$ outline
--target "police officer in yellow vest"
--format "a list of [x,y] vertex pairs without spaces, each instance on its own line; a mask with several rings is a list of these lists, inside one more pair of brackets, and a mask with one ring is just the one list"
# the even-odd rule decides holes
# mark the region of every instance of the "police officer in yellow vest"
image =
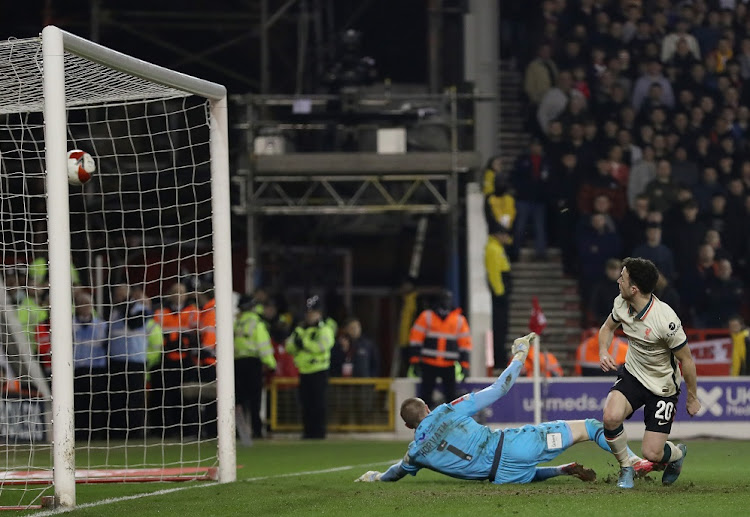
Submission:
[[322,301],[319,296],[313,296],[306,301],[306,310],[304,321],[296,327],[286,342],[286,349],[294,358],[295,364],[300,373],[299,394],[304,429],[303,438],[326,438],[326,424],[327,388],[330,363],[330,353],[334,343],[333,329],[322,320]]
[[253,438],[262,438],[262,425],[260,414],[263,385],[263,365],[270,370],[276,370],[276,361],[274,357],[272,344],[266,320],[271,320],[275,317],[276,305],[272,299],[266,300],[262,307],[262,315],[256,311],[257,305],[254,299],[244,296],[240,301],[240,311],[234,326],[235,370],[235,383],[236,403],[241,406],[246,416],[249,412],[252,429]]

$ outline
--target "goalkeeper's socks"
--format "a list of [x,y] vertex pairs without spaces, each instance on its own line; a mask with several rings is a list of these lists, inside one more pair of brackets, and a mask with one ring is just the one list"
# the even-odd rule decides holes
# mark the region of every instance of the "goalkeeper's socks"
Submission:
[[551,467],[536,467],[534,477],[532,481],[543,481],[550,478],[560,476],[564,474],[563,469],[564,465],[559,466]]
[[606,440],[604,434],[604,430],[602,422],[595,419],[586,419],[585,422],[586,431],[590,440],[595,442],[598,446],[607,452],[612,452],[609,445]]

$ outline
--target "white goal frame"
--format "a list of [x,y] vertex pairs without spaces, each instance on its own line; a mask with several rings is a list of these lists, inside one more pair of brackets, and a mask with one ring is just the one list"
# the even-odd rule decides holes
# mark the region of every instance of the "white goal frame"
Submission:
[[45,151],[49,247],[49,281],[52,360],[53,476],[56,504],[65,507],[75,506],[75,452],[73,391],[72,321],[72,292],[69,256],[71,248],[67,175],[67,133],[64,56],[67,52],[131,75],[208,99],[210,103],[210,136],[212,215],[216,310],[216,346],[218,433],[218,482],[236,481],[232,312],[231,248],[227,103],[225,87],[152,64],[112,50],[64,31],[54,26],[46,26],[42,32],[44,99]]

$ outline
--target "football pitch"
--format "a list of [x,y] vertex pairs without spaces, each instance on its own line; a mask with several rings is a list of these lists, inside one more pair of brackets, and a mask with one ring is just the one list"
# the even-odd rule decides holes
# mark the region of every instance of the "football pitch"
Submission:
[[[661,486],[661,472],[651,473],[647,479],[637,480],[634,490],[624,491],[615,486],[616,469],[612,457],[591,443],[576,445],[561,455],[555,463],[577,461],[596,470],[599,479],[590,484],[572,478],[560,477],[535,484],[498,486],[485,482],[455,480],[426,470],[395,483],[353,483],[354,479],[367,470],[383,471],[405,453],[406,442],[331,439],[324,441],[292,441],[287,439],[256,442],[252,447],[237,447],[238,482],[222,485],[204,482],[103,485],[77,485],[78,508],[64,515],[89,516],[294,516],[318,515],[333,516],[375,516],[398,515],[431,516],[480,516],[489,515],[544,516],[598,515],[635,517],[648,515],[669,516],[732,516],[750,515],[750,441],[688,440],[688,453],[680,480],[671,487]],[[48,515],[53,512],[37,511],[9,512],[5,515]],[[638,452],[639,443],[633,442],[631,446]]]

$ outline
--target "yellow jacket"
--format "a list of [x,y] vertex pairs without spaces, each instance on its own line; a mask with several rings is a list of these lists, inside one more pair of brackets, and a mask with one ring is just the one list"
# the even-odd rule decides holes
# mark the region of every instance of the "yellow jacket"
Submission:
[[501,296],[506,294],[507,286],[502,274],[510,272],[510,262],[506,254],[503,246],[494,235],[489,235],[485,250],[485,264],[488,282],[494,296]]
[[731,334],[733,345],[731,375],[735,376],[744,375],[750,375],[747,359],[747,348],[748,340],[750,340],[750,330],[744,329],[740,332]]

